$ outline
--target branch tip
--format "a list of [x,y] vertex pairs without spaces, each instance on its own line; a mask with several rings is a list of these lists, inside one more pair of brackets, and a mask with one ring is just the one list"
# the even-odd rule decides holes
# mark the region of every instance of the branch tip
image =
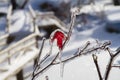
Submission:
[[92,54],[93,59],[96,61],[97,61],[97,56],[94,54]]

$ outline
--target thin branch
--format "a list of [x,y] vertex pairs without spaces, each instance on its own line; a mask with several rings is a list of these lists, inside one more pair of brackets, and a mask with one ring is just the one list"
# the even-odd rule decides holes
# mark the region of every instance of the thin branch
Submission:
[[106,49],[108,52],[111,58],[113,55],[114,54],[112,54],[109,47],[106,48]]
[[105,80],[108,80],[108,77],[112,67],[110,66],[112,66],[114,57],[112,56],[109,61],[108,66],[105,73]]
[[79,53],[79,56],[83,51],[84,53],[84,51],[90,44],[90,42],[88,41],[85,46]]
[[23,4],[20,8],[23,9],[29,0],[25,0]]
[[99,80],[103,80],[102,77],[98,63],[97,58],[98,57],[94,54],[92,55],[93,59],[95,65],[99,76]]
[[114,66],[110,66],[116,68],[120,68],[120,65],[112,65]]
[[[68,37],[65,41],[63,45],[63,47],[60,51],[60,52],[59,51],[53,60],[52,60],[50,64],[49,64],[44,68],[36,73],[33,72],[33,75],[32,80],[34,80],[34,78],[48,68],[52,65],[57,58],[59,54],[61,54],[61,53],[63,50],[66,44],[69,40],[72,33],[72,31],[76,17],[76,15],[74,14],[72,14],[71,19],[70,27],[69,31],[67,35]],[[29,6],[29,8],[33,17],[34,19],[36,15],[35,15],[33,10],[31,6]],[[48,58],[49,57],[45,57],[42,61],[42,62]],[[38,67],[41,63],[41,61],[39,65],[38,63]]]
[[119,56],[120,50],[120,49],[118,50],[117,51],[113,56],[115,58],[118,54]]
[[[84,55],[88,53],[90,53],[97,50],[102,50],[100,49],[104,50],[103,47],[105,47],[109,45],[110,44],[106,45],[102,45],[98,47],[87,50],[85,49],[88,48],[89,44],[89,42],[85,44],[87,45],[81,50],[78,49],[74,54],[74,55],[64,60],[62,60],[62,64],[64,62],[65,63],[69,61],[74,59],[75,58],[80,57],[78,56]],[[60,62],[54,62],[53,65],[60,64]]]
[[[87,42],[85,46],[82,50],[78,49],[78,51],[75,52],[75,55],[72,56],[73,56],[61,61],[62,63],[65,63],[69,61],[72,60],[80,56],[80,55],[85,55],[85,54],[98,50],[99,48],[100,50],[104,50],[106,48],[106,46],[108,46],[109,45],[108,42],[106,42],[102,44],[98,47],[86,50],[90,44],[90,42]],[[40,71],[38,70],[37,73],[34,74],[34,76],[33,76],[35,78],[38,75],[43,72],[47,69],[53,65],[57,65],[57,64],[60,64],[60,62],[57,62],[55,61],[57,58],[58,57],[59,53],[58,52],[54,59],[51,61],[52,62],[43,68],[43,69],[41,69]],[[107,43],[107,44],[106,43]],[[105,44],[106,44],[106,45]],[[46,59],[47,59],[47,58]],[[32,80],[33,80],[33,79]]]
[[35,65],[40,67],[40,64],[39,66],[38,63],[39,63],[41,59],[40,60],[43,49],[45,42],[46,39],[44,37],[42,43],[39,54],[37,58],[37,64],[37,65]]
[[[90,42],[87,42],[85,46],[82,50],[78,49],[75,53],[74,56],[73,56],[61,61],[63,63],[67,62],[74,59],[75,58],[80,56],[80,54],[81,56],[83,51],[84,53],[84,51],[90,44]],[[60,62],[54,62],[53,65],[58,64],[60,64]]]
[[40,65],[38,65],[42,52],[44,46],[45,38],[43,38],[43,40],[40,51],[39,52],[39,56],[37,58],[35,65],[34,64],[34,69],[32,75],[32,80],[34,80],[35,76],[34,78],[35,73],[39,66],[40,68]]
[[95,48],[89,49],[85,52],[83,53],[84,55],[93,51],[100,50],[106,50],[107,46],[108,46],[112,43],[108,41],[105,42],[97,47]]
[[48,54],[44,57],[43,58],[38,65],[39,65],[45,61],[50,55]]
[[[99,47],[89,50],[87,51],[89,52],[84,52],[87,47],[89,43],[85,44],[87,45],[80,51],[79,49],[75,54],[77,55],[75,55],[60,62],[64,63],[69,61],[75,58],[80,56],[80,54],[87,54],[87,53],[100,49],[104,49],[102,48],[109,45],[103,45]],[[61,63],[59,62],[54,61],[56,60],[59,54],[58,52],[56,56],[53,60],[52,60],[50,64],[49,64],[45,67],[39,71],[34,75],[34,77],[45,71],[47,69],[53,65],[56,65]],[[77,54],[78,52],[79,54]],[[84,51],[83,52],[83,50],[84,50]]]
[[68,42],[70,39],[74,25],[75,24],[76,16],[78,14],[79,10],[78,7],[76,10],[72,11],[71,12],[71,20],[68,33],[67,34],[67,38],[63,44],[63,47],[61,51],[63,50],[65,46]]
[[52,66],[53,63],[57,58],[59,54],[58,52],[57,54],[51,62],[50,64],[49,64],[44,68],[35,74],[32,78],[32,80],[34,80],[35,77],[44,71],[51,66]]
[[115,58],[120,52],[120,50],[119,50],[113,55],[112,55],[109,61],[108,66],[105,73],[105,80],[108,80],[109,74],[111,70],[112,66],[113,63]]

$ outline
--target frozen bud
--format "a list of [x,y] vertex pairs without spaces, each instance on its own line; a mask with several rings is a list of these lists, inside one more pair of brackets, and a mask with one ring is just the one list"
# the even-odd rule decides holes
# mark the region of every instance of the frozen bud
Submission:
[[95,54],[91,55],[93,56],[93,59],[97,61],[97,56]]
[[71,8],[70,12],[71,10],[71,14],[72,13],[75,15],[79,15],[80,13],[80,8],[76,7],[72,8]]

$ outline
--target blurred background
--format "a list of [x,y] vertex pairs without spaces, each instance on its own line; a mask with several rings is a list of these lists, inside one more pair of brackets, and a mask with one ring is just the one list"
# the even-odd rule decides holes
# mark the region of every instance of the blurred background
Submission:
[[[38,55],[36,51],[36,46],[38,51],[39,50],[41,45],[42,45],[42,37],[46,38],[45,50],[44,51],[43,58],[47,52],[48,52],[50,47],[49,43],[49,39],[50,35],[54,30],[59,29],[66,33],[68,32],[70,24],[71,18],[71,12],[70,12],[72,8],[76,7],[80,9],[79,15],[76,16],[76,18],[71,38],[67,48],[65,48],[65,52],[63,56],[67,57],[72,54],[75,50],[88,41],[96,41],[94,40],[103,41],[110,40],[112,44],[111,44],[110,48],[112,48],[112,50],[116,50],[120,45],[120,0],[0,0],[0,60],[0,80],[31,80],[31,74],[33,70],[33,65],[34,61],[33,61]],[[77,61],[68,63],[63,79],[64,80],[81,80],[88,80],[86,79],[93,80],[97,80],[97,74],[94,67],[90,58],[90,56],[87,56],[88,60],[84,59],[86,58],[85,56],[80,59],[82,64],[78,63]],[[46,75],[49,76],[49,80],[59,80],[60,77],[58,71],[58,65],[53,67],[40,76],[41,79],[46,80],[45,77]],[[108,80],[116,80],[120,79],[119,75],[120,71],[118,70],[113,70],[111,74],[113,76]],[[107,63],[107,58],[105,54],[100,54],[102,60],[99,65],[105,66],[103,65]],[[120,64],[119,57],[116,61],[116,64]],[[91,76],[86,77],[87,73]],[[102,68],[102,74],[105,69]],[[73,63],[74,67],[70,67]],[[39,76],[38,78],[35,80],[39,80]],[[79,69],[79,68],[80,66],[83,66]],[[89,61],[90,59],[90,62],[86,62]],[[80,73],[85,72],[82,74]],[[81,76],[78,75],[81,74]],[[70,46],[73,45],[75,46]],[[35,53],[37,54],[32,54]],[[19,67],[14,67],[17,66]],[[74,76],[69,76],[72,75]]]

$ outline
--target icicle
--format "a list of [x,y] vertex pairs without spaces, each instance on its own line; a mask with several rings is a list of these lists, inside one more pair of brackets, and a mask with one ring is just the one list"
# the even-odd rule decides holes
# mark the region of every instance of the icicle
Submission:
[[60,73],[62,80],[63,80],[64,70],[64,63],[60,63],[60,65],[61,69],[59,70],[61,70]]
[[60,66],[60,74],[61,80],[63,80],[64,67],[64,62],[63,64],[61,57],[62,59],[62,54],[61,50],[59,54]]

